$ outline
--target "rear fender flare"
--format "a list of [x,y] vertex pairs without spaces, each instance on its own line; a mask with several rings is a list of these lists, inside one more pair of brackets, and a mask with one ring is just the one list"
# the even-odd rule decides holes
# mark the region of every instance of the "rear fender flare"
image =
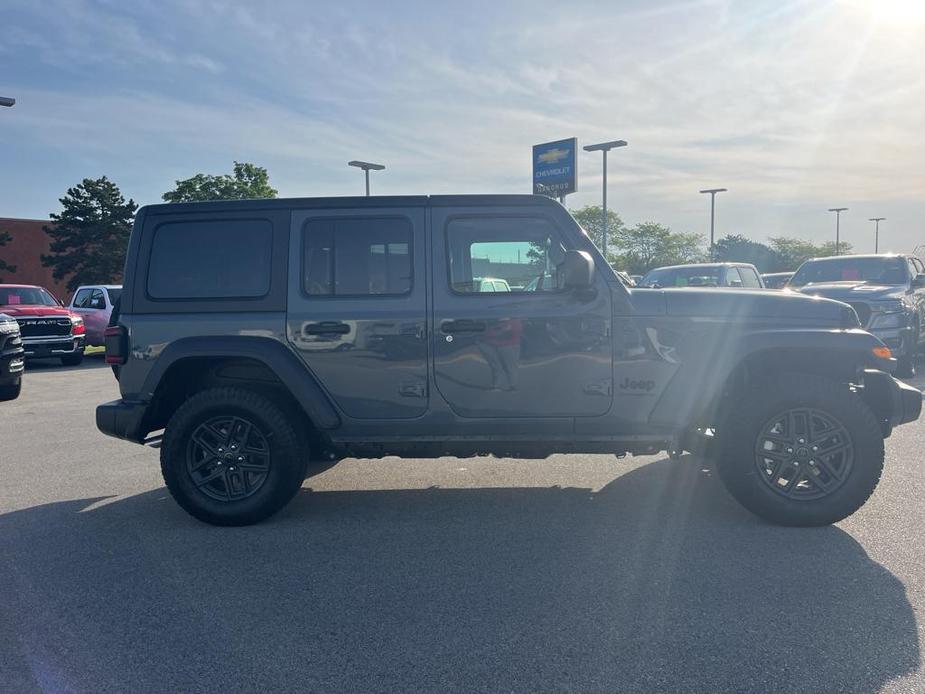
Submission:
[[172,342],[162,351],[145,380],[142,392],[149,401],[153,397],[158,385],[171,367],[181,360],[189,358],[224,358],[231,357],[248,358],[262,363],[273,372],[303,409],[313,425],[320,429],[332,430],[338,427],[341,421],[329,398],[307,366],[283,344],[272,338],[251,336],[186,337]]

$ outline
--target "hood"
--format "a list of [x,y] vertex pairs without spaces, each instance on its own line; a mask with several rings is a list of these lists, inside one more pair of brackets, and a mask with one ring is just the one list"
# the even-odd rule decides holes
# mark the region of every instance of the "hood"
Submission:
[[790,322],[801,325],[830,326],[841,327],[845,319],[847,307],[839,302],[792,292],[779,292],[763,290],[700,289],[681,288],[677,289],[632,289],[633,303],[641,315],[662,314],[693,317],[713,317],[739,321],[752,319]]
[[798,291],[806,295],[817,296],[844,301],[852,301],[902,299],[905,294],[905,286],[881,285],[856,281],[844,281],[842,282],[814,283],[803,286]]
[[0,312],[16,318],[37,317],[60,316],[66,317],[71,315],[68,308],[42,305],[7,305],[5,306],[0,306]]

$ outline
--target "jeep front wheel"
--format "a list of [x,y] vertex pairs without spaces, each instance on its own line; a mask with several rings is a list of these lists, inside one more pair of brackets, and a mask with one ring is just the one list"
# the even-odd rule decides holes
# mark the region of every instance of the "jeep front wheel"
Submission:
[[166,486],[179,505],[199,520],[216,525],[245,525],[258,522],[274,514],[290,501],[302,484],[309,455],[306,445],[283,410],[263,395],[239,388],[215,388],[195,394],[177,410],[168,423],[161,449],[161,466]]
[[878,420],[860,397],[849,391],[848,386],[815,376],[788,374],[760,389],[756,389],[751,403],[731,416],[723,430],[722,451],[718,466],[721,478],[732,495],[751,512],[774,523],[793,526],[815,526],[831,524],[852,514],[863,505],[873,492],[881,475],[884,457],[883,439]]

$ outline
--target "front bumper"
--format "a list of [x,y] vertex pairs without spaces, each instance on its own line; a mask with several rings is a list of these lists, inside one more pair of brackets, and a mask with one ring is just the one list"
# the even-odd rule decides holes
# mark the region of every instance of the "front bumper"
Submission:
[[872,369],[868,369],[863,371],[863,396],[873,410],[880,418],[886,434],[890,432],[894,427],[917,420],[921,414],[923,397],[922,392],[882,371]]
[[109,436],[142,444],[144,436],[141,432],[142,422],[147,407],[146,403],[133,403],[120,400],[115,400],[99,405],[96,409],[96,420],[97,428],[103,433]]
[[21,378],[24,367],[24,351],[21,346],[16,346],[15,348],[3,350],[0,354],[0,385],[14,383]]
[[38,358],[55,357],[71,355],[84,350],[85,344],[85,335],[76,336],[58,336],[23,338],[23,344],[25,351],[25,357],[31,359]]

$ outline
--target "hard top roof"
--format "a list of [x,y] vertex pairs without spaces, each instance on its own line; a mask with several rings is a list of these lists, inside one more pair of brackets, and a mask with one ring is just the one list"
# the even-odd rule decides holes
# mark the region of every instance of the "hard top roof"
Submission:
[[362,196],[308,197],[238,200],[222,200],[201,202],[163,203],[144,206],[138,211],[153,214],[231,210],[307,208],[359,208],[446,206],[559,206],[558,202],[546,196],[527,194],[474,194],[470,195]]

